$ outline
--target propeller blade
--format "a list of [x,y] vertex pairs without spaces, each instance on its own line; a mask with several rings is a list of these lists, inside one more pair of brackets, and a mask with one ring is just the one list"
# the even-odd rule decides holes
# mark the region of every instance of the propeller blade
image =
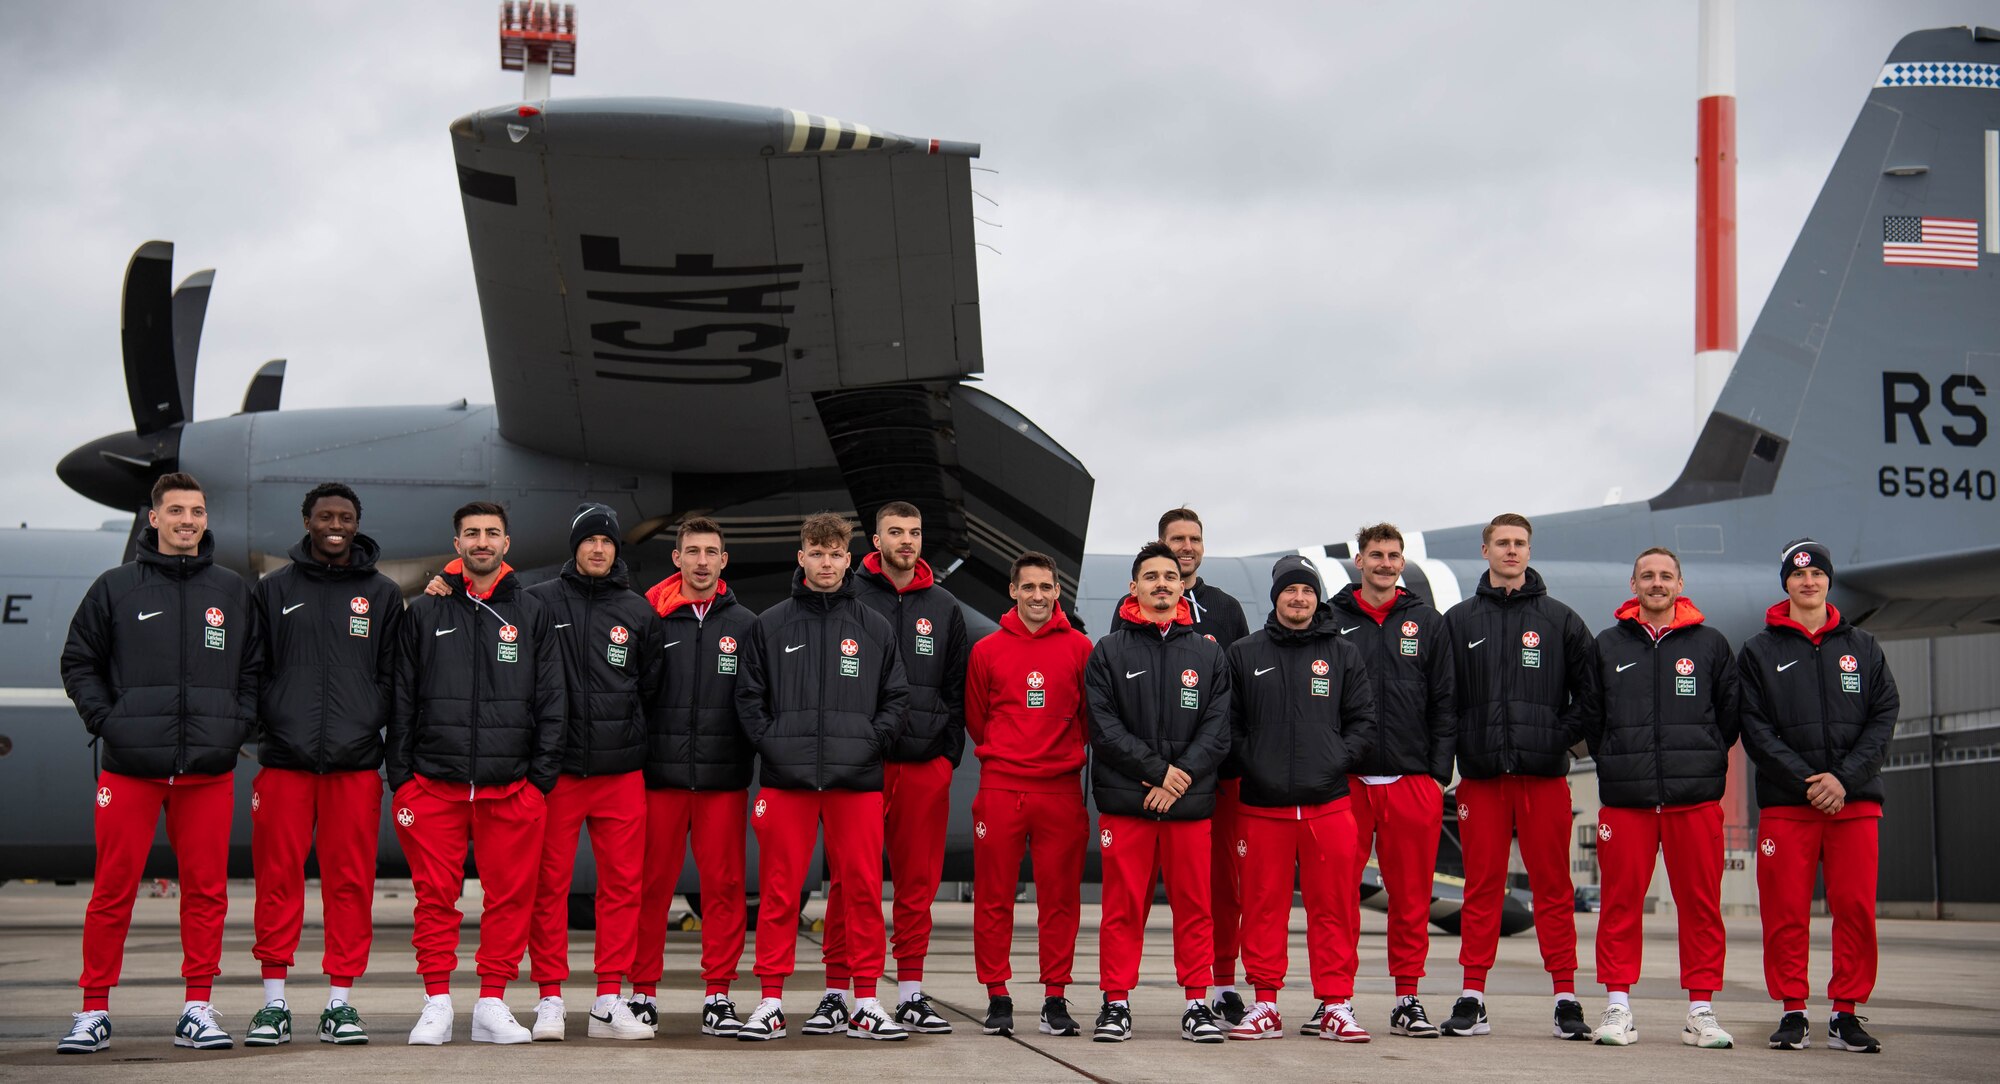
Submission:
[[279,410],[286,365],[285,359],[273,359],[263,364],[247,386],[240,413],[269,412]]
[[170,242],[148,241],[135,252],[126,271],[122,302],[121,342],[127,389],[136,433],[143,437],[187,420],[173,351],[172,328],[171,271],[173,248]]
[[172,342],[179,395],[185,417],[191,420],[199,344],[214,276],[214,270],[199,270],[188,276],[172,294],[171,309]]

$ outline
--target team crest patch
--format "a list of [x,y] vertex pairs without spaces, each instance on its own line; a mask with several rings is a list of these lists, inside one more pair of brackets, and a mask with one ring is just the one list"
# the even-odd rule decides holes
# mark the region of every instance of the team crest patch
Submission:
[[1330,673],[1330,665],[1325,659],[1315,659],[1311,664],[1311,669],[1313,674],[1324,677]]
[[496,657],[498,662],[513,663],[518,661],[518,628],[510,624],[503,624],[500,628],[498,634],[500,642],[497,646],[497,652]]
[[1808,551],[1802,550],[1793,556],[1792,562],[1796,567],[1803,568],[1808,566],[1811,562],[1811,556]]
[[629,631],[623,625],[615,625],[609,631],[609,638],[613,644],[623,645],[627,643],[630,635]]
[[1401,635],[1406,638],[1411,637],[1416,637],[1419,631],[1419,627],[1416,621],[1405,621],[1401,627]]
[[737,642],[732,637],[724,635],[718,641],[718,650],[723,654],[735,654],[737,650]]
[[1189,669],[1183,671],[1180,677],[1181,682],[1185,687],[1192,688],[1196,687],[1199,682],[1199,675],[1195,670]]
[[983,821],[976,822],[974,831],[977,838],[982,839],[986,838],[987,834],[987,827]]
[[518,637],[518,628],[510,624],[503,624],[499,630],[498,634],[500,642],[511,644],[516,642]]
[[1030,708],[1042,708],[1046,706],[1045,677],[1040,671],[1033,671],[1025,678],[1028,689],[1026,695],[1026,706]]
[[1461,822],[1469,819],[1470,810],[1468,805],[1461,803],[1457,807],[1457,817]]
[[765,799],[760,797],[754,806],[754,816],[761,819],[765,816],[767,809],[767,804]]
[[1771,838],[1766,838],[1761,841],[1759,849],[1761,854],[1766,857],[1770,857],[1774,856],[1776,849],[1775,841]]
[[1239,858],[1247,857],[1248,846],[1247,845],[1247,840],[1239,839],[1236,843],[1235,851]]
[[1600,841],[1607,842],[1612,838],[1613,832],[1611,826],[1604,823],[1599,823],[1597,831]]
[[1523,633],[1522,638],[1523,647],[1532,648],[1538,647],[1541,639],[1538,633],[1532,630]]
[[1212,643],[1218,642],[1213,634],[1203,634],[1205,639]]
[[1198,688],[1199,675],[1195,670],[1189,669],[1182,672],[1180,679],[1184,687],[1181,691],[1179,703],[1182,708],[1198,710],[1200,704]]
[[1694,676],[1695,664],[1692,659],[1683,657],[1676,661],[1675,666],[1677,676],[1675,682],[1676,695],[1691,697],[1697,695],[1697,682]]
[[718,652],[717,673],[727,675],[733,675],[738,672],[737,641],[732,637],[724,635],[717,642]]
[[1677,660],[1675,664],[1676,673],[1682,676],[1692,676],[1695,671],[1695,665],[1692,659],[1683,657]]
[[354,616],[349,618],[349,636],[365,638],[370,635],[370,617]]
[[1100,847],[1107,849],[1112,845],[1113,839],[1113,834],[1109,828],[1105,828],[1100,831]]
[[357,596],[350,599],[350,608],[352,613],[356,615],[366,615],[369,611],[370,605],[368,601],[365,597]]
[[396,817],[397,823],[402,827],[407,828],[412,827],[416,818],[412,810],[407,807],[401,807],[396,812]]
[[923,618],[919,618],[915,624],[916,633],[920,636],[929,637],[933,631],[933,624],[927,619]]
[[253,790],[251,805],[253,813],[259,812],[261,805],[261,796],[259,792]]
[[860,665],[857,657],[859,649],[857,641],[850,639],[844,639],[839,646],[843,657],[839,660],[839,671],[842,677],[858,677],[860,673]]
[[211,607],[205,611],[204,618],[208,626],[219,628],[225,623],[224,613],[218,608]]
[[1855,673],[1858,669],[1858,661],[1856,657],[1851,655],[1843,655],[1838,661],[1838,665],[1843,672],[1850,673]]
[[1842,672],[1840,676],[1840,684],[1843,692],[1857,694],[1861,692],[1861,680],[1858,674],[1858,660],[1853,655],[1843,655],[1839,660],[1839,666]]
[[98,807],[103,808],[108,806],[112,799],[112,791],[107,787],[99,787],[96,793],[95,800]]

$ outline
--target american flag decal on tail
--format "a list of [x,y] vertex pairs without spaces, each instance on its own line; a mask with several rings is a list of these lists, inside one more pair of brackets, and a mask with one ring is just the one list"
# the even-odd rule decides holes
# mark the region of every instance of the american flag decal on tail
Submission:
[[1886,265],[1978,269],[1978,225],[1976,220],[1894,215],[1883,219],[1883,260]]

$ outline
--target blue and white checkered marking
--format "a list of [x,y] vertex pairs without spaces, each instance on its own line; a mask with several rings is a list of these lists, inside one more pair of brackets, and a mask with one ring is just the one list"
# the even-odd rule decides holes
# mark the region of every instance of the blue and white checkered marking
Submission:
[[2000,89],[2000,64],[1960,62],[1905,62],[1884,65],[1875,87],[1944,86],[1989,89]]

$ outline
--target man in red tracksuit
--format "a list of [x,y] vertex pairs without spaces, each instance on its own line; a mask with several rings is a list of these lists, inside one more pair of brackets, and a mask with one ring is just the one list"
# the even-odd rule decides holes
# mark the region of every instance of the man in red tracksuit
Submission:
[[672,898],[680,878],[684,856],[691,848],[698,878],[702,978],[705,988],[700,1027],[704,1035],[734,1039],[743,1026],[729,993],[745,943],[747,791],[754,774],[754,752],[738,718],[735,693],[742,655],[757,618],[721,578],[729,559],[720,525],[695,515],[680,522],[673,559],[679,571],[653,587],[647,596],[661,620],[664,644],[661,686],[648,712],[649,741],[645,764],[647,817],[643,903],[638,932],[638,960],[633,969],[634,1012],[643,1023],[658,1026],[657,996]]
[[976,975],[989,993],[986,1034],[1013,1034],[1013,1002],[1006,985],[1011,973],[1015,889],[1023,856],[1032,848],[1044,1001],[1039,1020],[1040,1033],[1061,1036],[1080,1034],[1064,996],[1071,977],[1079,920],[1079,894],[1089,824],[1079,776],[1087,756],[1084,668],[1091,649],[1090,640],[1071,626],[1059,603],[1060,589],[1054,561],[1033,550],[1014,560],[1008,590],[1017,605],[1002,616],[999,629],[972,647],[966,682],[966,723],[981,769],[979,789],[974,799],[974,952]]
[[546,793],[556,785],[562,762],[566,699],[563,662],[553,610],[524,590],[504,559],[509,543],[505,508],[488,502],[472,502],[454,514],[454,546],[460,555],[443,570],[449,597],[419,595],[410,605],[400,647],[385,760],[397,835],[411,868],[417,898],[412,939],[427,999],[408,1041],[415,1046],[452,1042],[455,1016],[450,991],[462,918],[458,908],[468,844],[475,849],[483,899],[477,958],[481,992],[472,1016],[472,1041],[509,1044],[531,1042],[531,1030],[520,1025],[503,1000],[506,984],[516,978],[527,944],[541,853]]
[[[906,722],[888,750],[884,773],[885,838],[894,890],[892,946],[898,981],[896,1020],[915,1034],[949,1034],[952,1024],[933,1009],[921,986],[932,926],[931,909],[941,880],[953,774],[963,755],[965,735],[964,690],[970,640],[958,600],[940,584],[922,556],[923,522],[920,510],[908,502],[892,501],[877,510],[873,552],[863,557],[862,568],[852,574],[858,599],[890,622],[899,647],[911,697]],[[829,928],[826,947],[831,960],[844,956],[844,928]],[[842,987],[846,976],[830,975],[828,987]]]
[[858,601],[848,567],[853,525],[837,514],[821,512],[804,520],[791,596],[761,614],[748,640],[735,694],[738,716],[761,761],[761,788],[751,815],[759,845],[760,913],[755,967],[763,997],[737,1034],[744,1041],[765,1041],[787,1037],[781,994],[795,962],[799,905],[815,839],[824,823],[825,857],[832,883],[826,922],[841,927],[839,956],[825,949],[827,973],[851,978],[857,1003],[849,1008],[845,988],[831,985],[801,1029],[807,1034],[843,1034],[862,1039],[906,1040],[910,1032],[894,1020],[875,995],[885,955],[885,930],[881,909],[884,760],[907,711],[909,695],[894,634],[886,620]]
[[317,854],[324,923],[323,969],[332,987],[317,1030],[320,1041],[344,1045],[366,1044],[369,1035],[349,1000],[353,985],[366,968],[372,941],[372,910],[382,795],[381,762],[404,606],[399,586],[376,569],[379,545],[358,530],[362,505],[351,487],[329,482],[307,492],[302,510],[306,535],[290,552],[291,563],[259,581],[254,590],[266,647],[258,745],[259,771],[252,795],[252,841],[256,886],[254,953],[262,965],[266,1005],[252,1019],[245,1046],[271,1046],[291,1041],[292,1022],[284,987],[299,942],[303,921],[307,852]]
[[1631,583],[1635,597],[1617,610],[1615,624],[1596,637],[1599,694],[1585,717],[1585,737],[1596,765],[1601,803],[1597,829],[1602,894],[1595,953],[1599,979],[1607,988],[1607,1004],[1594,1037],[1599,1045],[1629,1045],[1639,1038],[1628,993],[1639,977],[1644,903],[1657,858],[1663,852],[1677,917],[1682,984],[1690,1002],[1681,1042],[1698,1048],[1729,1049],[1734,1040],[1716,1019],[1710,999],[1722,985],[1726,940],[1720,908],[1723,859],[1723,798],[1730,752],[1738,733],[1738,686],[1732,650],[1721,633],[1705,625],[1701,611],[1683,595],[1679,561],[1673,552],[1655,546],[1636,557]]
[[1133,1035],[1129,996],[1137,980],[1145,924],[1155,885],[1163,873],[1174,920],[1173,940],[1177,979],[1188,1000],[1181,1021],[1181,1038],[1206,1044],[1225,1040],[1205,999],[1214,959],[1209,915],[1210,823],[1219,766],[1229,750],[1230,677],[1221,647],[1194,632],[1173,550],[1153,541],[1135,555],[1129,591],[1108,633],[1093,647],[1085,672],[1103,876],[1099,974],[1105,1000],[1092,1034],[1095,1042],[1124,1042]]
[[1778,1049],[1801,1049],[1810,1044],[1807,1013],[1810,912],[1816,874],[1822,874],[1834,926],[1828,1043],[1832,1049],[1875,1054],[1881,1047],[1854,1012],[1871,995],[1877,972],[1875,906],[1879,859],[1879,823],[1885,791],[1880,775],[1899,711],[1899,690],[1874,636],[1848,623],[1826,597],[1834,572],[1829,550],[1809,538],[1787,546],[1779,566],[1787,597],[1767,611],[1767,627],[1745,643],[1739,658],[1744,743],[1757,768],[1756,789],[1759,808],[1757,872],[1767,992],[1783,1004],[1783,1016],[1768,1045]]
[[135,560],[103,573],[88,589],[74,616],[61,657],[63,683],[88,733],[100,744],[104,767],[94,786],[96,859],[93,888],[83,927],[82,1009],[57,1047],[61,1054],[91,1054],[110,1046],[109,992],[118,982],[137,889],[163,810],[181,884],[181,936],[186,996],[174,1033],[174,1046],[228,1050],[234,1042],[216,1023],[210,992],[220,969],[232,800],[232,774],[255,720],[261,651],[250,589],[236,573],[215,565],[204,494],[193,476],[172,472],[154,482],[147,527],[138,535]]
[[1372,746],[1375,721],[1374,691],[1360,651],[1342,638],[1333,609],[1321,601],[1322,582],[1311,561],[1292,553],[1274,563],[1270,593],[1273,609],[1264,628],[1230,646],[1233,746],[1243,773],[1235,850],[1242,876],[1244,964],[1256,1001],[1228,1037],[1240,1041],[1284,1038],[1276,997],[1288,968],[1288,928],[1295,878],[1304,895],[1311,982],[1322,1023],[1318,1038],[1349,1043],[1367,1043],[1371,1036],[1354,1018],[1352,1004],[1355,945],[1359,930],[1358,895],[1352,879],[1356,841],[1348,774]]

